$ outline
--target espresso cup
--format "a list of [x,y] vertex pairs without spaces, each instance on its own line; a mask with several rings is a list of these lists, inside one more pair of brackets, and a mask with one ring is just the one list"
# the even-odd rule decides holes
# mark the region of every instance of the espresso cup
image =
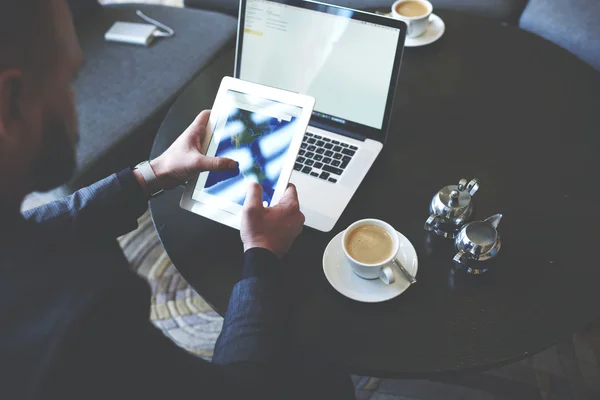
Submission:
[[[393,261],[399,250],[400,242],[395,229],[390,225],[383,221],[375,219],[364,219],[351,224],[344,232],[342,236],[342,247],[345,255],[354,273],[358,276],[365,279],[380,279],[387,285],[393,284],[395,281],[394,269],[392,267]],[[353,234],[363,234],[365,229],[368,230],[369,226],[380,228],[389,235],[383,236],[381,240],[389,240],[391,243],[385,243],[382,247],[386,254],[381,254],[377,260],[371,259],[361,258],[354,249],[348,248],[352,245],[348,240],[354,240]],[[358,232],[359,228],[363,228],[363,231]],[[375,238],[377,238],[379,232],[376,232]],[[367,239],[371,240],[373,237]]]
[[[430,16],[433,10],[432,4],[426,0],[396,0],[392,6],[392,16],[397,19],[404,21],[407,25],[407,37],[414,38],[423,34],[427,27],[430,21]],[[423,13],[415,15],[406,15],[402,14],[398,11],[403,5],[407,8],[416,3],[418,7],[422,7]]]

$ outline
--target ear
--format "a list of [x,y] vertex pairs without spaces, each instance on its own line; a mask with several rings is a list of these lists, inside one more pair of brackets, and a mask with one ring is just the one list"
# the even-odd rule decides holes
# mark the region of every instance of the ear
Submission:
[[0,136],[4,136],[11,135],[15,126],[22,118],[21,106],[23,99],[23,75],[21,71],[17,70],[9,70],[0,73]]

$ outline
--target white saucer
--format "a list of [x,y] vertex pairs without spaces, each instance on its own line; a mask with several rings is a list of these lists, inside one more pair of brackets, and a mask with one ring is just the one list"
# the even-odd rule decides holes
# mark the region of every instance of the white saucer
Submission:
[[417,37],[413,38],[406,37],[405,43],[405,47],[415,47],[424,46],[432,43],[436,41],[441,38],[445,31],[445,24],[441,18],[435,14],[431,13],[430,18],[429,24],[428,26],[423,34]]
[[[414,38],[406,37],[405,42],[405,47],[415,47],[424,46],[432,43],[438,40],[444,34],[445,30],[445,24],[442,19],[433,12],[430,16],[430,21],[428,26],[425,31],[421,36]],[[390,18],[394,18],[391,13],[381,13],[379,14]]]
[[[386,301],[396,297],[403,293],[410,285],[396,266],[393,266],[396,279],[394,284],[388,285],[384,284],[380,279],[368,280],[356,276],[348,263],[342,248],[341,240],[343,232],[339,232],[330,242],[325,250],[323,258],[323,267],[324,273],[329,282],[338,292],[347,297],[357,301],[370,303]],[[415,249],[409,240],[402,233],[397,232],[400,242],[400,247],[397,256],[398,261],[404,266],[406,270],[414,276],[416,276],[418,268],[418,259]]]

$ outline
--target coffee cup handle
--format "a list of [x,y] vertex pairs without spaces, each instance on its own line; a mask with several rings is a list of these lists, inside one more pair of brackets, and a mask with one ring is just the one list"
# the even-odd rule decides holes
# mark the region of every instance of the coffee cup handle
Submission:
[[392,285],[395,281],[395,276],[392,267],[388,265],[382,268],[380,274],[379,278],[387,285]]
[[413,25],[411,25],[413,24],[409,22],[405,23],[407,24],[407,28],[406,35],[408,36],[412,35],[412,33],[414,29]]

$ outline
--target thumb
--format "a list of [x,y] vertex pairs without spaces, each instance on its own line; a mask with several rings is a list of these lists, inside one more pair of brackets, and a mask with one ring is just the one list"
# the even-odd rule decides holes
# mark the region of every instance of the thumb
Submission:
[[280,203],[287,204],[298,204],[298,195],[295,184],[289,183],[287,188],[280,200]]
[[247,194],[244,203],[244,208],[259,208],[257,207],[263,208],[262,198],[263,194],[263,190],[261,186],[256,182],[252,182],[248,187]]
[[201,155],[198,160],[196,166],[198,171],[229,171],[234,170],[239,168],[238,163],[232,159],[221,157],[209,157]]
[[197,116],[191,124],[190,127],[194,128],[195,129],[206,128],[207,125],[209,121],[211,113],[211,110],[205,110],[198,114]]

